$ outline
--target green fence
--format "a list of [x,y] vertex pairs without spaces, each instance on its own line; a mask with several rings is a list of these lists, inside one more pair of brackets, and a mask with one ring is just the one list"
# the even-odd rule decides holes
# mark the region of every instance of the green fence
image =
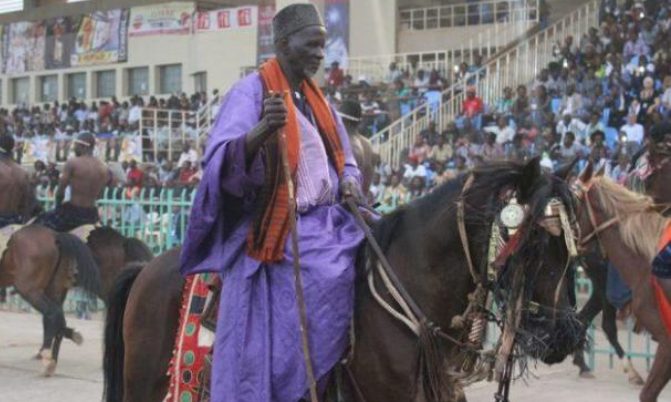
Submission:
[[[181,244],[186,228],[188,218],[195,191],[186,188],[174,189],[165,189],[145,188],[136,194],[132,194],[124,188],[107,188],[97,203],[102,224],[113,228],[121,232],[124,236],[137,238],[146,243],[156,255]],[[53,197],[39,199],[45,210],[52,209],[54,205]]]
[[[618,339],[624,350],[627,357],[637,360],[644,360],[649,371],[657,346],[652,340],[648,333],[635,334],[631,325],[632,319],[627,324],[626,334],[623,338],[623,331],[618,331]],[[618,358],[616,353],[604,336],[597,337],[595,323],[600,323],[600,317],[596,318],[588,330],[588,336],[589,346],[586,352],[588,365],[592,368],[596,368],[596,355],[606,355],[609,359],[609,367],[613,369],[614,360]],[[577,292],[586,300],[592,292],[593,286],[591,280],[584,278],[579,278],[577,281]]]

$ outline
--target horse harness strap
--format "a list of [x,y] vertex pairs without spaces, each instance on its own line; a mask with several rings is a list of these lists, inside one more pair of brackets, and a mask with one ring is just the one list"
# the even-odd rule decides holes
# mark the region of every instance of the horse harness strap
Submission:
[[473,280],[476,283],[480,282],[476,273],[470,250],[466,228],[465,224],[464,207],[464,203],[463,199],[459,199],[456,203],[457,207],[457,221],[459,234],[463,249],[466,259],[469,270]]
[[592,238],[596,238],[600,249],[601,254],[605,257],[607,254],[605,249],[600,239],[599,234],[610,227],[616,225],[620,219],[617,216],[607,220],[599,224],[597,221],[595,213],[588,194],[590,188],[580,185],[578,189],[584,197],[584,201],[586,205],[588,215],[590,222],[594,230],[582,238],[580,242],[580,246],[584,247]]
[[[419,336],[421,326],[429,328],[432,334],[449,341],[460,347],[468,347],[464,343],[446,333],[438,326],[429,320],[407,291],[395,273],[360,212],[354,200],[348,197],[345,201],[360,227],[364,232],[365,236],[377,259],[376,270],[368,273],[368,282],[373,296],[380,305],[395,318],[402,322],[405,325],[414,333]],[[398,303],[405,314],[404,316],[385,301],[377,292],[374,285],[374,275],[375,271],[379,274],[387,290],[396,303]]]

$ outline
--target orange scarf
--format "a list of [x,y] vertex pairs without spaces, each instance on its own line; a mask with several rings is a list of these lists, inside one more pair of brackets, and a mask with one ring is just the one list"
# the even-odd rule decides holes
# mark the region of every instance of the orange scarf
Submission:
[[[274,262],[282,260],[284,247],[289,231],[289,211],[288,188],[283,172],[280,155],[280,143],[274,134],[265,144],[266,172],[265,183],[260,196],[261,202],[256,218],[250,230],[247,241],[247,251],[250,256],[262,262]],[[303,82],[300,88],[305,96],[313,114],[330,160],[334,165],[339,177],[341,177],[345,162],[344,154],[333,116],[328,103],[319,88],[313,80],[309,79]],[[287,124],[284,128],[286,137],[288,161],[294,183],[298,165],[300,146],[300,129],[292,96],[285,95],[284,99],[288,110]],[[272,91],[276,93],[289,94],[291,89],[277,59],[273,58],[260,67],[260,73],[264,86],[264,94]]]
[[[656,300],[660,315],[662,321],[667,330],[667,332],[671,337],[671,304],[667,298],[663,289],[657,278],[653,275],[651,278],[651,283]],[[668,244],[671,239],[671,223],[665,229],[658,243],[658,251],[661,252]]]

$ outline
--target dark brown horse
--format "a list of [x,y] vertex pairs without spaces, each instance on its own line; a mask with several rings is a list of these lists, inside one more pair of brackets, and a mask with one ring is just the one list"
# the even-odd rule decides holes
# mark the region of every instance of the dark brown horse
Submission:
[[55,369],[62,337],[70,339],[79,344],[84,341],[82,336],[71,328],[67,327],[62,307],[68,290],[74,286],[79,286],[92,295],[106,301],[113,282],[125,265],[134,262],[148,261],[153,257],[150,251],[140,240],[124,237],[113,229],[106,227],[98,228],[91,232],[86,244],[73,235],[66,233],[58,233],[39,225],[28,225],[14,233],[0,262],[0,287],[12,286],[29,304],[43,315],[44,339],[39,355],[45,365],[45,375],[52,375]]
[[578,195],[580,199],[579,208],[579,223],[584,243],[597,243],[606,253],[623,280],[632,291],[632,311],[638,322],[659,343],[653,365],[640,396],[641,402],[654,402],[671,377],[671,340],[661,320],[651,284],[651,262],[657,252],[656,248],[658,240],[669,221],[655,211],[653,201],[649,198],[630,191],[606,178],[592,176],[591,166],[581,175]]
[[[452,327],[452,318],[463,313],[476,286],[466,259],[465,246],[472,256],[474,269],[484,274],[489,264],[488,253],[493,224],[498,226],[500,212],[507,204],[509,194],[515,193],[519,202],[527,207],[514,255],[508,257],[498,272],[497,279],[488,283],[495,298],[505,311],[512,278],[524,273],[524,296],[517,336],[517,351],[551,364],[561,361],[582,343],[583,332],[570,301],[570,269],[567,247],[562,236],[556,236],[542,224],[546,218],[546,208],[551,199],[559,199],[572,214],[572,198],[566,184],[541,173],[538,160],[525,165],[508,163],[483,167],[473,173],[472,179],[460,178],[437,189],[431,194],[384,218],[376,229],[376,235],[401,282],[425,315],[457,342],[465,341],[463,331]],[[111,294],[106,324],[104,365],[106,402],[160,402],[166,395],[168,383],[167,371],[178,323],[183,281],[178,272],[178,248],[152,260],[144,269],[127,270],[119,278]],[[452,375],[461,349],[453,342],[436,339],[434,366],[421,363],[418,338],[404,325],[391,316],[375,299],[368,285],[366,264],[360,264],[356,295],[354,348],[350,368],[356,387],[349,385],[349,400],[355,400],[355,387],[369,401],[443,401],[464,400],[460,385]],[[464,200],[465,210],[466,245],[462,244],[458,229],[456,201]],[[422,379],[425,374],[437,379],[431,390],[440,393],[438,399],[429,395]],[[380,288],[380,277],[374,274],[377,290],[388,303],[395,305],[388,292]]]

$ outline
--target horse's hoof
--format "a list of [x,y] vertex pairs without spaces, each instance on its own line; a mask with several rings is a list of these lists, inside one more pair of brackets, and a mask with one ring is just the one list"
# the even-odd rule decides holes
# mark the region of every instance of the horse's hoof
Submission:
[[46,377],[51,377],[54,373],[56,366],[56,361],[53,357],[51,349],[45,349],[40,352],[42,362],[44,369],[43,375]]
[[84,341],[84,339],[80,332],[74,331],[73,331],[71,340],[77,345],[82,345]]
[[579,375],[580,378],[585,379],[594,379],[596,378],[592,372],[590,371],[581,371]]
[[645,383],[643,379],[640,376],[636,375],[637,376],[633,376],[629,377],[628,381],[631,385],[638,386],[643,386]]
[[48,359],[50,360],[43,360],[43,362],[45,366],[44,371],[43,373],[44,377],[49,377],[53,376],[54,373],[56,368],[56,360],[52,359]]

